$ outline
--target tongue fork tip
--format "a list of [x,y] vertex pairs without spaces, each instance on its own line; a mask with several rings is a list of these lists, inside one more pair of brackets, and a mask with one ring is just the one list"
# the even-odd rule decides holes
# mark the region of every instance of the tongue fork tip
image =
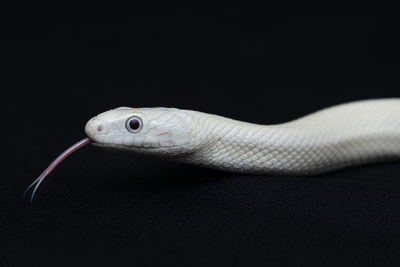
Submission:
[[86,137],[71,146],[59,155],[42,173],[25,191],[24,196],[26,195],[27,191],[33,187],[34,186],[35,186],[32,192],[31,201],[31,203],[33,199],[37,189],[42,181],[53,171],[55,167],[59,164],[66,158],[74,152],[81,148],[82,147],[89,144],[93,142],[90,138]]

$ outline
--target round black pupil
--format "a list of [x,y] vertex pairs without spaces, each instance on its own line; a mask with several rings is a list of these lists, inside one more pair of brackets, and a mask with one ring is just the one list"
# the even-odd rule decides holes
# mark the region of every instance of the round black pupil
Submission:
[[129,125],[131,129],[135,130],[139,128],[140,126],[140,122],[136,119],[132,119],[131,121],[130,119]]

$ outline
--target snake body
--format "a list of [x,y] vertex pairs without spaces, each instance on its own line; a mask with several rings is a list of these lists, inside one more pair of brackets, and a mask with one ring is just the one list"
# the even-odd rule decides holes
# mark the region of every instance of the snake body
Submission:
[[254,124],[196,111],[171,108],[134,108],[122,107],[104,112],[88,121],[85,128],[85,132],[95,145],[108,149],[155,155],[182,162],[232,172],[265,174],[310,175],[318,174],[351,166],[400,158],[400,99],[392,98],[359,101],[333,106],[289,122],[272,125],[262,125]]

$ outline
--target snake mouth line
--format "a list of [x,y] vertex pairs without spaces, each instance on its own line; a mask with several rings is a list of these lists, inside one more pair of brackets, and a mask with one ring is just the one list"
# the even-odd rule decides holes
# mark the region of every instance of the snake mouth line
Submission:
[[92,145],[99,147],[106,150],[117,151],[130,151],[134,149],[138,149],[144,151],[148,151],[150,150],[160,148],[158,147],[146,147],[132,146],[117,144],[108,144],[96,142],[92,142]]
[[110,144],[97,142],[92,140],[91,144],[97,147],[105,148],[116,149],[132,150],[133,148],[137,149],[148,150],[164,148],[174,148],[181,147],[178,145],[173,145],[155,146],[138,146],[132,145],[114,144]]

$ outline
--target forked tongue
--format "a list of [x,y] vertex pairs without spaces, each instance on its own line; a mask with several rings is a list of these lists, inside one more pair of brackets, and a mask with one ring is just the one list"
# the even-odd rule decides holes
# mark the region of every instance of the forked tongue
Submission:
[[55,167],[59,164],[66,158],[74,152],[86,145],[91,143],[93,141],[89,138],[84,138],[71,146],[58,156],[43,172],[25,191],[24,196],[26,195],[29,190],[29,189],[33,188],[33,189],[31,197],[31,203],[37,190],[42,181],[52,172]]

